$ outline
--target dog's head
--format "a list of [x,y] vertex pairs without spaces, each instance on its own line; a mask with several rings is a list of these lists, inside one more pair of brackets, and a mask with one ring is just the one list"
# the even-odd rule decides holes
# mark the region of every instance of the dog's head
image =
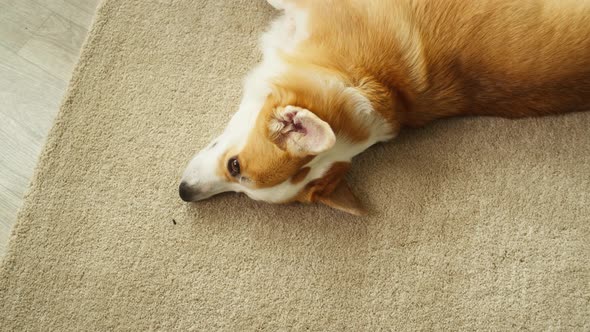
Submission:
[[369,129],[365,123],[351,113],[361,107],[371,104],[357,92],[339,85],[328,86],[310,81],[300,82],[306,78],[292,79],[287,82],[275,82],[264,96],[255,101],[246,97],[224,132],[191,160],[183,175],[179,190],[181,198],[186,201],[198,201],[226,191],[242,192],[254,199],[274,203],[302,202],[306,203],[319,202],[355,215],[363,214],[363,210],[345,182],[344,177],[349,168],[352,157],[372,144],[369,139]]

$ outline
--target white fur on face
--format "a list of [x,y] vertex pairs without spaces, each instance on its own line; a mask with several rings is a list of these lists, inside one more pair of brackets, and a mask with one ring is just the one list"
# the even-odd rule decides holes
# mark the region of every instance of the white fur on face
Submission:
[[[223,133],[206,148],[201,151],[191,160],[182,177],[182,182],[194,189],[193,200],[201,200],[226,191],[244,192],[253,199],[276,203],[289,201],[299,193],[307,183],[324,175],[335,162],[348,162],[356,155],[378,141],[388,139],[391,131],[374,112],[369,101],[352,87],[349,91],[358,111],[359,121],[365,122],[372,127],[376,125],[380,126],[369,140],[362,144],[353,144],[342,138],[337,138],[335,145],[330,149],[316,156],[307,166],[311,169],[303,181],[293,184],[289,179],[270,188],[255,188],[246,182],[228,182],[219,167],[226,167],[228,160],[219,160],[225,156],[228,150],[241,151],[246,143],[250,133],[255,126],[256,120],[271,90],[270,82],[287,70],[287,65],[280,59],[279,52],[291,53],[299,43],[309,37],[307,26],[307,12],[290,7],[279,0],[276,4],[282,8],[286,5],[286,13],[272,23],[269,30],[262,35],[261,42],[263,61],[252,70],[244,81],[244,94],[238,110],[234,115]],[[310,72],[308,77],[314,77],[328,85],[343,85],[343,83],[332,78],[323,77],[320,73]]]
[[243,192],[249,189],[244,184],[228,182],[226,178],[220,175],[219,169],[220,165],[225,165],[227,161],[220,160],[230,149],[238,151],[242,150],[250,133],[255,125],[256,119],[267,97],[271,93],[270,81],[285,71],[285,65],[281,60],[278,54],[278,50],[285,50],[291,47],[294,42],[294,32],[293,21],[283,15],[272,23],[269,30],[263,34],[260,41],[263,54],[263,61],[254,68],[247,76],[244,81],[244,94],[238,110],[231,119],[224,132],[204,149],[195,155],[188,165],[183,174],[181,182],[187,184],[190,188],[194,188],[194,200],[205,199],[222,192],[231,191]]

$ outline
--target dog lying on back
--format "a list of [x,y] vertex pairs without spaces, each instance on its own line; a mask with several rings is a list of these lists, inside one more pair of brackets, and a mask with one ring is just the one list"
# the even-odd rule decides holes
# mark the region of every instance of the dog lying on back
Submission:
[[354,214],[362,214],[363,210],[345,182],[344,177],[353,157],[374,144],[394,138],[402,127],[420,127],[434,120],[453,116],[484,115],[514,118],[590,110],[590,0],[268,0],[270,4],[284,12],[261,38],[263,61],[246,77],[242,102],[224,132],[190,161],[180,184],[180,197],[186,201],[199,201],[225,191],[245,192],[250,198],[274,203],[301,202],[305,203],[318,202]]

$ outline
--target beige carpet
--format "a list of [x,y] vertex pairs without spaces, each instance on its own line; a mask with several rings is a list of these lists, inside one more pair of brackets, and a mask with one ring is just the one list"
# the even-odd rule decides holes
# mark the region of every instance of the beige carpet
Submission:
[[177,196],[178,179],[188,159],[222,128],[238,104],[243,74],[260,58],[255,47],[258,35],[275,13],[263,0],[184,0],[106,0],[99,12],[59,117],[49,139],[17,225],[0,274],[0,331],[164,330],[198,331],[293,330],[331,331],[422,330],[590,330],[590,113],[519,121],[496,119],[461,119],[442,122],[422,130],[406,132],[394,142],[374,148],[359,157],[350,177],[352,185],[372,211],[366,218],[353,218],[323,207],[271,206],[231,194],[199,204],[183,204]]

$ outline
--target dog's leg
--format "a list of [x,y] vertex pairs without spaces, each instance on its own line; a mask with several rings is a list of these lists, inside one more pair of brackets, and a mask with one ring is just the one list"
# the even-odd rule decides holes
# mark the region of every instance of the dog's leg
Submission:
[[[268,3],[276,9],[281,10],[285,10],[291,7],[297,6],[301,7],[305,7],[306,2],[304,2],[297,0],[266,0]],[[318,0],[313,0],[316,1],[320,1]]]
[[308,38],[310,34],[308,20],[308,13],[307,8],[297,7],[297,2],[293,0],[267,0],[271,5],[278,4],[275,8],[281,8],[282,15],[273,22],[267,32],[263,34],[261,39],[263,54],[266,50],[273,49],[279,49],[286,52],[292,51],[302,41]]
[[285,7],[285,1],[283,0],[267,0],[268,3],[276,9],[281,10],[283,10]]

